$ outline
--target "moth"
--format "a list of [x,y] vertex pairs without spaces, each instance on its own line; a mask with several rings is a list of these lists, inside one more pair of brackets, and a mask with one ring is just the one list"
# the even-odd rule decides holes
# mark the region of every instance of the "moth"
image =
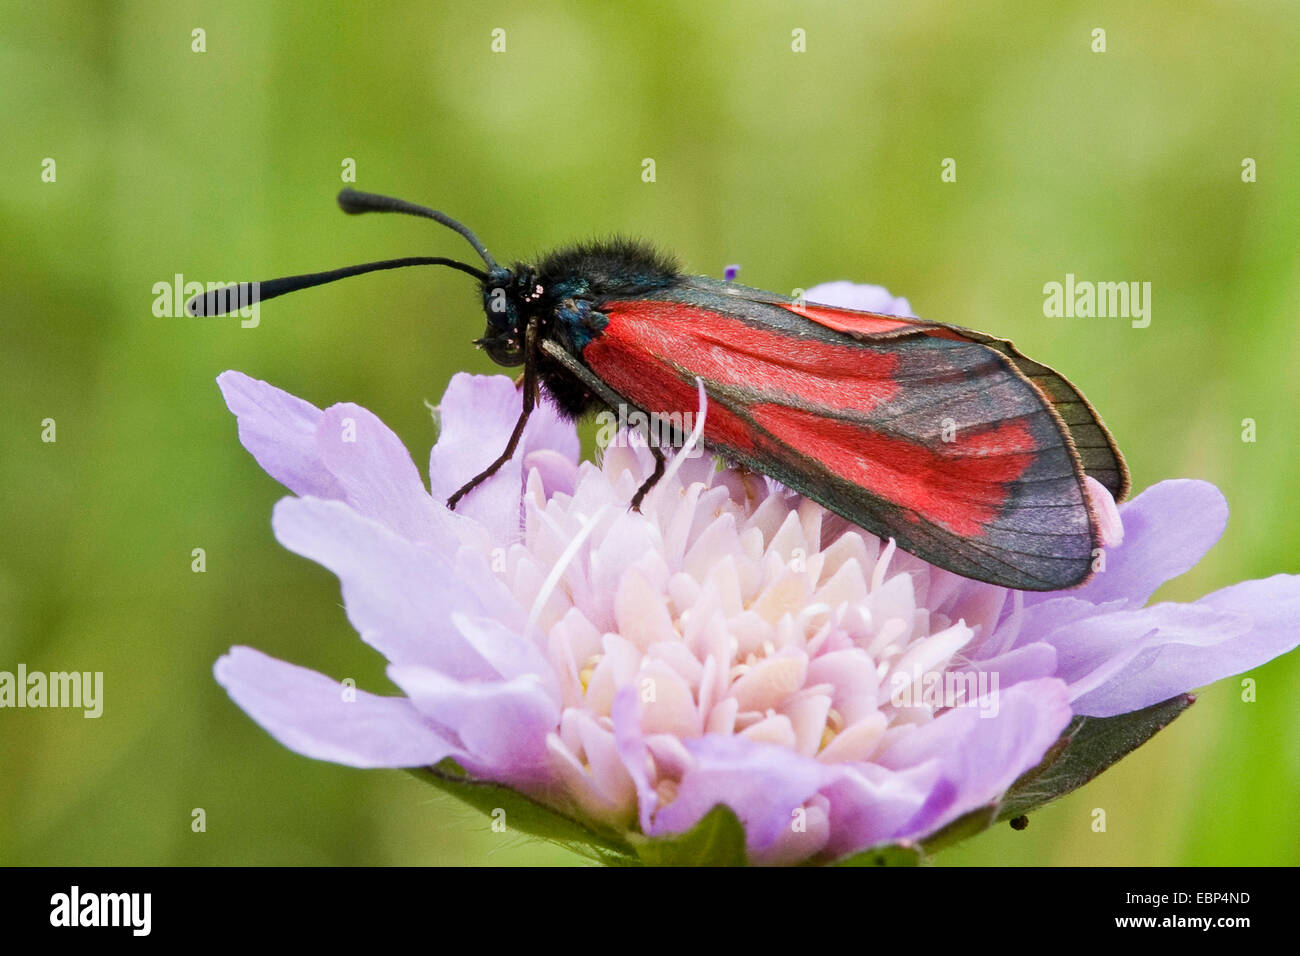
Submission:
[[[1006,339],[952,325],[808,303],[726,281],[684,273],[673,259],[632,238],[597,241],[562,248],[531,264],[499,265],[469,228],[436,210],[388,197],[344,189],[337,198],[345,213],[394,212],[429,218],[459,233],[479,255],[485,268],[445,257],[406,257],[238,286],[239,302],[256,302],[363,273],[419,265],[447,266],[477,279],[486,316],[486,333],[475,342],[500,366],[522,367],[522,408],[501,456],[447,500],[450,508],[512,458],[543,389],[562,414],[574,419],[603,408],[635,410],[656,424],[690,421],[702,383],[708,399],[702,441],[717,455],[781,483],[929,563],[973,579],[1022,590],[1055,590],[1079,585],[1090,576],[1101,541],[1098,518],[1084,478],[1090,475],[1119,500],[1129,491],[1129,474],[1114,440],[1083,394],[1058,372],[1023,355]],[[219,314],[231,286],[190,299],[191,315]],[[636,509],[665,471],[664,449],[651,442],[656,467],[629,503]]]

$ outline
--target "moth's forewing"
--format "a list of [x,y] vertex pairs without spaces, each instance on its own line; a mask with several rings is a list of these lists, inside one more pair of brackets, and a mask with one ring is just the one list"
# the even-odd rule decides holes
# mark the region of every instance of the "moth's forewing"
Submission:
[[1047,591],[1077,585],[1090,575],[1100,534],[1083,483],[1084,470],[1069,427],[1046,394],[1003,349],[946,326],[832,309],[839,324],[859,323],[856,330],[834,328],[775,296],[708,280],[696,279],[646,296],[600,303],[610,323],[582,352],[581,362],[610,390],[646,412],[693,412],[697,377],[704,381],[710,401],[704,435],[710,446],[747,467],[764,473],[931,563],[958,573],[1012,588]]

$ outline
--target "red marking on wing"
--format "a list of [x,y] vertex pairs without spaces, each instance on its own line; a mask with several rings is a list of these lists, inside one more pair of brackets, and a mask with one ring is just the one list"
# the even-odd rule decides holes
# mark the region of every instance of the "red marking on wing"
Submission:
[[[643,410],[654,413],[688,413],[693,416],[698,412],[699,402],[697,384],[685,380],[659,357],[625,340],[606,334],[589,344],[583,352],[583,357],[591,369],[614,390],[627,397]],[[729,446],[741,452],[754,452],[755,437],[752,425],[716,402],[709,405],[706,413],[705,442]]]
[[614,384],[606,373],[631,365],[633,370],[648,358],[675,363],[717,385],[753,388],[790,397],[812,406],[866,413],[891,400],[900,386],[894,377],[901,358],[885,348],[875,348],[856,343],[837,345],[755,327],[715,312],[678,303],[642,300],[607,304],[602,308],[611,321],[602,334],[585,348],[583,357],[599,375]]
[[871,336],[895,333],[904,330],[917,330],[934,337],[965,341],[970,340],[951,327],[910,319],[820,305],[800,305],[796,303],[780,303],[782,308],[838,332]]
[[833,330],[848,333],[858,332],[868,334],[888,333],[913,326],[914,322],[907,319],[813,304],[779,303],[781,307],[802,317],[807,318]]
[[843,478],[961,536],[979,537],[985,524],[997,517],[1007,500],[1011,485],[1032,465],[1037,445],[1024,419],[1007,420],[977,434],[962,437],[950,445],[953,455],[876,432],[866,427],[823,417],[811,412],[774,404],[759,404],[750,410],[757,424],[801,454],[818,461]]

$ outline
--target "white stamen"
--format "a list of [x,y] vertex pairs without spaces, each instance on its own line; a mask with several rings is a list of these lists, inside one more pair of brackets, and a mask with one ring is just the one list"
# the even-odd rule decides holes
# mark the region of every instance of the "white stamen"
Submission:
[[528,630],[531,631],[535,626],[545,604],[558,585],[559,581],[585,542],[609,509],[609,505],[603,505],[590,519],[586,520],[578,532],[566,547],[544,581],[534,602],[528,620]]
[[691,453],[699,443],[702,437],[704,428],[707,408],[707,395],[702,379],[696,378],[699,406],[696,421],[693,429],[683,446],[674,454],[663,475],[650,494],[655,495],[673,479]]
[[873,571],[870,590],[872,594],[880,589],[884,582],[889,563],[897,548],[895,540],[891,537],[884,545]]

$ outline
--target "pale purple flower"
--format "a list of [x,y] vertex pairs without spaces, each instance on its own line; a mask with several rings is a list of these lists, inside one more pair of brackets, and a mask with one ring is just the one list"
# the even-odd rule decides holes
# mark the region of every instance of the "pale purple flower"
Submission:
[[[1022,774],[1037,766],[1075,715],[1110,716],[1134,711],[1262,663],[1296,646],[1300,579],[1285,575],[1229,586],[1190,604],[1146,604],[1156,587],[1192,567],[1223,532],[1228,510],[1220,492],[1203,481],[1165,481],[1115,509],[1099,485],[1092,490],[1110,521],[1105,569],[1079,590],[1041,594],[1014,592],[933,568],[760,476],[717,468],[711,457],[672,457],[669,472],[635,514],[627,505],[652,463],[644,447],[610,447],[599,465],[579,460],[575,430],[543,402],[511,463],[448,512],[445,499],[498,455],[520,410],[520,395],[507,377],[454,376],[439,407],[441,431],[431,456],[429,490],[400,440],[369,411],[347,403],[323,410],[235,371],[218,378],[246,449],[293,494],[275,505],[272,524],[280,543],[338,574],[349,618],[364,640],[385,656],[398,696],[372,695],[242,646],[219,660],[215,675],[237,703],[280,742],[303,755],[359,767],[424,767],[451,757],[473,777],[506,785],[565,815],[607,831],[663,836],[687,831],[720,802],[736,811],[752,862],[832,861],[872,846],[920,841],[966,814],[994,804]],[[807,298],[904,315],[911,307],[879,288],[831,285],[811,290]],[[921,686],[933,675],[961,677],[959,699],[932,699]]]

